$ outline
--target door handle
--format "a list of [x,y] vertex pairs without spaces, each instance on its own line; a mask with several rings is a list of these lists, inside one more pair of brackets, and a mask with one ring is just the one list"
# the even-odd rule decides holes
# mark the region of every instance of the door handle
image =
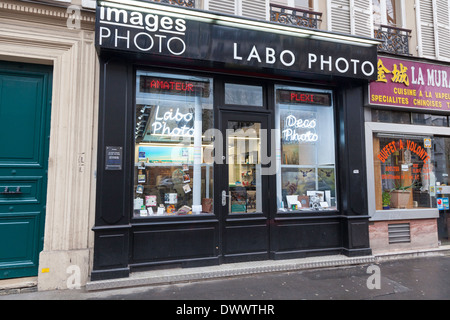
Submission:
[[222,192],[222,206],[226,206],[226,198],[229,197],[230,197],[224,189]]

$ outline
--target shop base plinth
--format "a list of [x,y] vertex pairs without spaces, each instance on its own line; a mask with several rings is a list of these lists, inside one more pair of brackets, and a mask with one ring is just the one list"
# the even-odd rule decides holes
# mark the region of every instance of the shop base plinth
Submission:
[[112,279],[129,277],[130,273],[130,269],[128,268],[119,268],[121,269],[116,269],[102,270],[92,271],[91,276],[91,281],[98,281]]

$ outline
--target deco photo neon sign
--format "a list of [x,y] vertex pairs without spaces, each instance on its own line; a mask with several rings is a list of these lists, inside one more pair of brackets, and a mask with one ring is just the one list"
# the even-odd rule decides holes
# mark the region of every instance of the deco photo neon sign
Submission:
[[[317,119],[298,119],[293,115],[288,115],[285,120],[285,128],[282,132],[283,142],[314,142],[318,141],[318,135],[314,132],[317,125]],[[305,129],[309,131],[302,133],[298,133],[296,129]]]

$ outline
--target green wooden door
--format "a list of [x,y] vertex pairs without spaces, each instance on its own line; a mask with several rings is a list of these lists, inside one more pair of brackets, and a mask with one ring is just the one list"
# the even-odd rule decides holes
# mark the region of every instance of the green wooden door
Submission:
[[38,258],[43,245],[47,182],[50,124],[52,67],[0,62],[0,279],[32,276],[36,276],[38,272]]

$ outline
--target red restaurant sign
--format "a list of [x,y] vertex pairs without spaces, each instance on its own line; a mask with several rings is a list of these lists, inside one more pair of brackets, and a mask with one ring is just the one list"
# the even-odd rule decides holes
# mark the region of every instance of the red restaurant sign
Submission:
[[377,65],[377,80],[369,84],[369,102],[373,105],[377,105],[427,109],[446,111],[450,111],[450,67],[406,60],[402,60],[384,57],[379,57]]

